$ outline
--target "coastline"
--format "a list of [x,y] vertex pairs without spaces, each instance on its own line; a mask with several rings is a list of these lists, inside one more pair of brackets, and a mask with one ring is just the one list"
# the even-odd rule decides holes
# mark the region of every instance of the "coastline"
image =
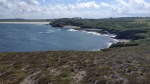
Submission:
[[[127,25],[126,22],[135,20],[133,21],[148,22],[149,17],[147,20],[141,20],[138,16],[137,19],[132,16],[130,20],[127,17],[119,19],[107,18],[103,25],[107,27],[101,31],[95,30],[97,28],[89,28],[89,32],[87,27],[83,28],[76,28],[72,27],[72,28],[68,26],[68,28],[60,27],[52,28],[57,30],[61,38],[62,38],[61,30],[71,34],[76,33],[84,33],[89,35],[90,37],[86,42],[91,41],[91,37],[100,41],[104,39],[98,39],[95,36],[99,38],[104,37],[108,37],[108,42],[103,42],[106,46],[102,47],[96,46],[96,49],[80,50],[43,50],[39,50],[35,47],[38,51],[10,52],[0,52],[0,76],[1,84],[11,83],[12,84],[37,83],[39,84],[43,83],[48,84],[58,84],[62,83],[65,84],[69,83],[76,84],[88,84],[107,83],[138,84],[142,83],[145,84],[149,84],[150,82],[150,32],[149,30],[150,26],[145,28],[141,27],[134,28],[136,31],[132,30],[132,27],[127,27],[127,31],[122,32],[109,30],[107,21],[111,20],[111,23],[117,23],[114,25],[119,25],[119,22],[124,23],[125,19],[125,27]],[[28,37],[34,42],[32,43],[36,42],[34,36],[39,37],[41,33],[45,33],[46,37],[52,32],[50,28],[45,31],[44,32],[42,27],[39,29],[43,31],[36,32],[37,36],[29,33],[25,33],[30,36]],[[133,37],[125,38],[131,36],[133,32],[137,32],[137,34],[146,34],[148,37],[140,39],[134,39]],[[9,45],[10,42],[7,43],[10,48],[20,48],[27,46],[18,46],[19,41],[12,38],[8,40],[4,37],[4,41],[1,42],[15,40],[15,46],[11,47]],[[50,24],[45,25],[39,24],[25,24],[25,25],[16,23],[19,25],[24,26],[35,26],[38,31],[37,27],[42,26],[51,28]],[[10,31],[4,30],[12,35],[16,34],[17,36],[22,34],[22,31],[19,31],[13,28],[20,33],[13,33],[9,30]],[[78,40],[73,37],[68,40],[63,41],[67,43],[66,47],[72,39]],[[13,25],[11,28],[16,27],[15,24],[8,23],[3,25],[6,26]],[[100,45],[100,42],[96,43],[95,42],[87,43],[93,47],[93,44]],[[0,36],[6,36],[6,35],[2,30],[2,35],[0,33]],[[43,45],[50,46],[46,43],[43,43],[37,38]],[[43,40],[49,41],[44,36]],[[78,36],[84,38],[82,39],[87,39],[80,35]],[[113,26],[113,29],[118,28],[115,26]],[[22,40],[26,39],[19,36]],[[46,48],[41,45],[37,45],[44,48]],[[5,49],[2,45],[1,49]],[[83,43],[80,45],[82,46],[85,44]],[[29,32],[34,33],[34,31],[32,31]],[[97,27],[98,29],[102,27]],[[1,29],[6,29],[5,27]],[[106,32],[103,30],[108,30]],[[142,33],[139,32],[146,31]],[[54,39],[50,39],[50,41]],[[0,44],[4,45],[5,46],[3,43]],[[23,29],[26,30],[26,28]],[[137,25],[139,24],[134,24]]]
[[[111,42],[107,43],[109,45],[105,48],[109,48],[112,44],[117,43],[119,42],[124,43],[130,42],[130,40],[124,39],[115,39],[116,36],[115,35],[108,32],[106,33],[101,33],[100,30],[102,29],[91,29],[87,28],[83,29],[77,26],[76,26],[67,25],[61,28],[65,28],[72,29],[71,31],[78,31],[76,30],[84,31],[88,33],[91,33],[95,35],[105,36],[109,36],[107,35],[111,36],[111,39],[115,40],[113,41],[109,41]],[[0,22],[0,24],[31,24],[44,25],[51,23],[49,22]],[[99,52],[101,49],[98,49]]]
[[49,24],[51,22],[0,22],[0,24],[37,24],[41,25],[45,24]]
[[[90,28],[82,29],[81,28],[76,26],[71,26],[67,25],[61,28],[65,28],[72,29],[71,31],[74,31],[79,30],[92,33],[96,35],[102,35],[100,36],[110,35],[111,37],[111,39],[115,40],[112,42],[111,40],[108,44],[107,42],[108,46],[106,47],[109,48],[110,48],[111,45],[115,43],[121,42],[122,43],[127,43],[131,41],[132,40],[124,39],[115,39],[116,35],[112,34],[108,32],[106,33],[105,33],[98,32],[102,30],[100,29],[88,29]],[[106,48],[102,48],[102,49],[94,50],[95,51],[99,51],[103,49],[106,49]]]

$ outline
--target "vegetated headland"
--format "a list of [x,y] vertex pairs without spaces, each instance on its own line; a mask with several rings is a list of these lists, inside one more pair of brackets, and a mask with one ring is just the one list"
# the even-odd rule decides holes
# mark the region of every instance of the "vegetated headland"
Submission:
[[111,45],[110,48],[104,49],[100,51],[56,51],[34,52],[9,52],[0,53],[0,78],[1,84],[49,84],[47,83],[54,84],[106,84],[110,83],[119,84],[150,84],[150,18],[146,17],[124,17],[122,18],[116,18],[96,19],[92,19],[70,18],[65,18],[53,20],[50,24],[54,27],[75,26],[82,30],[90,31],[94,31],[105,34],[110,33],[116,35],[115,39],[128,39],[132,41],[126,43],[122,42],[119,42]]

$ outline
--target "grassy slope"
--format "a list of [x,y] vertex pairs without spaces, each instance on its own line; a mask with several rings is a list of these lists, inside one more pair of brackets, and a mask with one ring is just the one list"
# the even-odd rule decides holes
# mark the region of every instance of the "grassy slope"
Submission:
[[86,51],[53,51],[41,52],[11,53],[0,53],[0,84],[20,84],[18,83],[24,84],[29,83],[42,84],[46,84],[50,83],[55,84],[88,84],[101,83],[103,84],[111,82],[118,84],[124,83],[135,84],[141,84],[150,83],[150,44],[150,40],[149,35],[147,38],[143,39],[136,40],[135,42],[139,43],[141,45],[136,46],[120,47],[111,48],[100,51],[90,52]]
[[2,84],[17,84],[26,80],[29,82],[33,82],[39,84],[48,84],[46,83],[61,84],[77,83],[84,84],[91,84],[97,81],[97,82],[101,82],[105,84],[107,82],[121,83],[122,82],[133,84],[144,83],[150,82],[150,71],[149,73],[150,65],[150,45],[144,45],[143,43],[143,45],[131,47],[111,48],[104,51],[91,52],[73,51],[54,51],[42,52],[20,53],[1,53],[0,56],[0,80]]

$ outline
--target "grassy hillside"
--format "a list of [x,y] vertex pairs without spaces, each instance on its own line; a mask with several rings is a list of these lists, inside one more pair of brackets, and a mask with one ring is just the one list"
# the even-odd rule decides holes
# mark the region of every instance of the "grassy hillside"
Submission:
[[128,43],[114,44],[111,48],[105,49],[101,51],[56,51],[34,52],[28,52],[4,53],[0,53],[0,84],[107,84],[111,83],[116,84],[150,84],[150,34],[149,21],[148,23],[149,18],[127,18],[122,21],[122,18],[113,19],[110,23],[110,18],[108,19],[100,19],[96,20],[92,19],[83,19],[85,20],[79,19],[66,19],[62,21],[62,19],[52,22],[52,25],[57,26],[71,25],[78,26],[82,28],[86,28],[87,26],[91,26],[88,28],[93,28],[114,31],[112,32],[125,39],[127,35],[129,39],[132,39],[132,41]]
[[[150,44],[142,44],[138,46],[126,47],[119,47],[106,49],[102,51],[89,52],[85,51],[49,51],[45,52],[15,53],[1,53],[0,56],[0,78],[1,84],[32,84],[46,84],[50,83],[55,84],[96,84],[100,83],[104,84],[109,83],[119,84],[123,83],[128,84],[126,83],[133,84],[146,84],[150,83]],[[150,41],[150,39],[146,41]]]

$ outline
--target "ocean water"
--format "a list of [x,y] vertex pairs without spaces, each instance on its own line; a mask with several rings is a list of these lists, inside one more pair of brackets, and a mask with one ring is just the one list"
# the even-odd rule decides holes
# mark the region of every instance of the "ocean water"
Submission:
[[109,47],[107,46],[111,43],[109,42],[115,42],[113,41],[115,40],[111,39],[111,35],[103,35],[93,32],[79,31],[71,29],[63,28],[54,28],[50,26],[44,25],[25,24],[0,24],[0,52],[27,52],[38,51],[42,51],[57,50],[55,51],[62,50],[67,50],[86,51],[97,50],[99,49]]

